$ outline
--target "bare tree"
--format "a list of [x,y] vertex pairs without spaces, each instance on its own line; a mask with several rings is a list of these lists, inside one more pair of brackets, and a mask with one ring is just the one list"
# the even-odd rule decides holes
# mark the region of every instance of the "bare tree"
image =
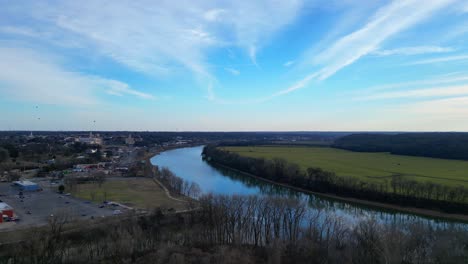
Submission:
[[105,182],[106,178],[106,176],[104,172],[100,170],[99,170],[92,173],[92,177],[94,180],[94,181],[98,183],[99,188],[101,188],[103,183]]

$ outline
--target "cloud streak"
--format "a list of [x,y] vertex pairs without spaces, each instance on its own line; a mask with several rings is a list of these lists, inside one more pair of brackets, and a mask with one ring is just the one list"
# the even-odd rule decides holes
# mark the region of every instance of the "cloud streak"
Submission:
[[9,48],[0,48],[0,90],[2,95],[7,99],[57,105],[78,106],[95,105],[103,102],[99,98],[99,94],[106,91],[110,91],[116,95],[121,95],[125,94],[147,99],[152,99],[154,96],[131,89],[127,84],[119,81],[67,70],[63,69],[59,62],[53,60],[48,56],[40,55],[33,51],[27,49]]
[[118,96],[129,95],[135,96],[139,98],[144,99],[154,100],[157,98],[156,97],[150,94],[131,89],[129,85],[125,83],[116,80],[112,80],[99,78],[95,78],[93,81],[100,84],[107,89],[107,93]]
[[408,64],[409,65],[420,65],[425,64],[442,63],[454,61],[461,61],[468,60],[468,55],[453,55],[455,56],[450,56],[434,58],[421,60],[416,61]]
[[311,64],[321,66],[320,69],[297,82],[292,86],[275,94],[283,95],[305,87],[313,79],[321,81],[329,78],[343,68],[352,64],[364,56],[373,52],[379,48],[386,40],[407,29],[423,21],[439,10],[447,6],[455,0],[441,0],[427,1],[423,6],[419,0],[410,0],[406,1],[394,1],[378,10],[363,27],[341,38],[328,48],[324,50],[312,59]]
[[292,61],[288,61],[283,64],[284,67],[288,67],[292,66],[295,62],[295,61],[290,60]]
[[39,34],[20,23],[0,24],[0,31],[56,42],[57,37],[66,42],[78,43],[79,47],[107,56],[134,71],[158,78],[162,78],[179,72],[181,66],[194,74],[198,80],[205,80],[202,85],[210,93],[215,89],[209,85],[216,82],[216,78],[209,70],[210,66],[206,59],[208,51],[217,48],[233,46],[243,48],[253,64],[257,64],[257,54],[263,46],[274,34],[293,21],[298,16],[303,5],[302,0],[284,1],[271,1],[267,0],[253,1],[218,2],[206,1],[159,1],[156,6],[154,1],[97,1],[86,0],[78,2],[74,1],[59,1],[52,3],[40,0],[33,2],[19,0],[9,4],[7,9],[0,11],[0,16],[20,17],[19,21],[28,21],[39,27],[39,31],[47,31],[49,34]]
[[461,96],[463,97],[449,98],[439,99],[426,101],[413,104],[409,106],[405,109],[411,110],[412,112],[424,114],[441,115],[446,118],[448,117],[445,115],[457,115],[465,119],[468,114],[468,96]]
[[382,56],[403,55],[416,55],[434,53],[445,53],[454,51],[454,49],[449,47],[431,46],[417,46],[413,47],[408,47],[393,49],[381,50],[377,50],[372,52],[373,55]]
[[452,73],[452,74],[430,77],[421,80],[417,80],[404,82],[379,85],[367,88],[352,92],[354,94],[362,95],[372,93],[389,90],[394,90],[403,88],[407,88],[417,86],[433,86],[442,84],[459,83],[464,83],[468,82],[468,75],[465,73]]
[[240,73],[240,71],[236,69],[232,68],[229,68],[228,67],[224,68],[226,71],[235,76],[239,75]]
[[442,97],[453,96],[468,95],[468,85],[459,85],[461,86],[438,87],[434,88],[418,89],[401,91],[391,92],[386,92],[367,96],[359,98],[362,100],[377,100],[386,99],[409,98],[413,98],[436,97]]
[[388,5],[378,10],[366,25],[360,29],[340,39],[333,45],[318,55],[314,61],[317,64],[321,64],[325,65],[319,72],[318,80],[322,80],[327,79],[341,69],[353,63],[362,57],[377,49],[383,42],[397,34],[423,21],[429,17],[435,12],[455,1],[449,0],[440,0],[428,1],[423,6],[419,0],[410,0],[408,1],[395,1]]

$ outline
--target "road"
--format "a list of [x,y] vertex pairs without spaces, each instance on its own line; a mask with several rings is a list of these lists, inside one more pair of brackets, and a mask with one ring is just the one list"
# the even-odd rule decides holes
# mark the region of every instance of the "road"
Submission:
[[[99,205],[90,203],[73,197],[59,194],[47,188],[42,191],[36,192],[24,192],[23,199],[18,195],[19,191],[8,183],[0,183],[0,200],[12,206],[16,215],[21,219],[16,225],[8,225],[8,228],[21,228],[31,226],[40,226],[48,223],[48,220],[51,215],[57,216],[62,215],[66,216],[69,221],[109,216],[113,215],[113,208],[99,208]],[[0,223],[0,230],[2,227]]]

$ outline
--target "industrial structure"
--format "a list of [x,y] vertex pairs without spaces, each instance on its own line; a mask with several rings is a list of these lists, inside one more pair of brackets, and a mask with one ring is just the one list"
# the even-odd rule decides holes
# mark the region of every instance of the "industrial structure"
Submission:
[[22,180],[24,181],[17,181],[13,182],[14,186],[18,188],[22,191],[37,191],[41,190],[41,189],[38,184],[30,181]]

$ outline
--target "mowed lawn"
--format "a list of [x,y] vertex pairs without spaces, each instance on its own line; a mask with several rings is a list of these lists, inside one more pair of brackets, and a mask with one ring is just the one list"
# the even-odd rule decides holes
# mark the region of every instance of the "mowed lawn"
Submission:
[[468,161],[464,161],[417,157],[397,155],[393,155],[388,153],[369,153],[355,152],[325,147],[272,146],[250,146],[246,147],[224,147],[227,151],[235,152],[241,155],[250,157],[271,159],[276,157],[283,158],[300,166],[305,170],[309,167],[318,167],[328,171],[332,171],[341,176],[349,176],[367,180],[380,182],[385,181],[389,182],[392,175],[401,175],[408,179],[420,181],[430,181],[436,183],[453,186],[463,185],[468,188]]
[[128,179],[115,179],[104,182],[101,187],[96,183],[77,184],[72,194],[77,197],[99,203],[103,202],[104,200],[118,202],[134,208],[147,209],[152,209],[157,207],[172,208],[178,209],[183,208],[184,204],[180,202],[168,198],[163,189],[151,179],[143,178]]

